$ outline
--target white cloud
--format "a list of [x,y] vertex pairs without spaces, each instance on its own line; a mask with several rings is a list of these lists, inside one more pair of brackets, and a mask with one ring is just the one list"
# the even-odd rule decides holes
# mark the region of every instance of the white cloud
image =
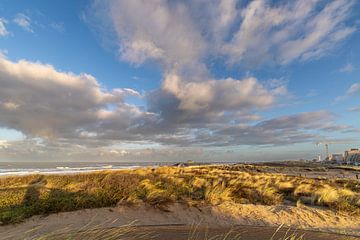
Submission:
[[350,63],[347,64],[341,68],[340,67],[339,72],[343,72],[350,73],[354,71],[355,69],[355,67]]
[[3,149],[5,149],[9,147],[10,145],[10,143],[8,141],[4,140],[0,140],[0,150]]
[[[346,130],[351,126],[337,125],[333,114],[324,111],[304,113],[264,120],[259,111],[274,107],[279,100],[287,96],[286,82],[275,80],[261,81],[253,77],[241,79],[212,77],[209,66],[214,58],[233,64],[241,64],[257,68],[260,64],[288,64],[295,61],[304,61],[318,58],[328,53],[355,30],[347,21],[354,1],[344,1],[300,0],[276,4],[261,0],[244,2],[235,0],[209,1],[204,0],[186,1],[155,0],[151,1],[112,0],[108,1],[95,1],[91,14],[98,15],[100,10],[109,24],[105,28],[114,32],[118,51],[121,59],[137,65],[153,60],[162,67],[164,77],[160,88],[146,94],[148,109],[125,102],[127,96],[144,97],[133,89],[122,88],[110,90],[104,89],[94,77],[86,73],[78,74],[60,71],[51,65],[23,60],[14,62],[0,56],[0,126],[20,131],[26,135],[27,139],[0,151],[0,155],[9,156],[13,153],[23,156],[30,154],[45,158],[51,153],[60,159],[66,151],[73,160],[96,155],[108,158],[126,157],[133,158],[137,156],[147,159],[151,156],[172,156],[178,153],[172,149],[164,150],[144,149],[138,152],[111,147],[117,143],[151,143],[181,146],[269,145],[297,143],[311,141],[325,132]],[[13,21],[26,30],[32,32],[31,18],[19,13]],[[356,84],[347,91],[353,94],[359,90]],[[41,137],[41,141],[34,141],[34,137]]]
[[346,94],[350,95],[354,95],[358,93],[360,93],[360,83],[354,83],[354,85],[353,83],[347,91]]
[[141,65],[146,59],[154,59],[163,63],[169,68],[202,62],[203,58],[224,56],[230,64],[241,63],[254,66],[261,64],[287,64],[297,60],[304,61],[318,58],[328,53],[340,42],[354,32],[356,28],[346,23],[355,1],[339,0],[330,2],[319,0],[299,0],[278,4],[273,4],[268,1],[259,0],[250,2],[246,4],[236,0],[226,0],[211,2],[201,0],[191,1],[169,1],[165,0],[147,1],[113,0],[106,3],[95,1],[92,15],[99,15],[99,4],[102,9],[107,9],[103,14],[112,24],[119,40],[120,53],[123,59]]
[[7,21],[3,18],[0,18],[0,36],[5,36],[9,34],[8,30],[6,29],[6,25]]
[[210,112],[215,111],[228,111],[243,110],[257,108],[262,108],[270,106],[275,102],[275,100],[277,89],[268,90],[254,78],[247,78],[242,80],[238,80],[230,78],[221,80],[209,80],[198,82],[186,82],[179,76],[175,74],[170,74],[166,76],[163,85],[163,90],[175,96],[180,101],[179,105],[179,109],[189,111],[194,113],[204,111]]
[[[310,132],[316,129],[325,131],[336,130],[340,131],[345,129],[334,124],[332,115],[326,112],[310,113],[258,122],[262,117],[254,113],[254,110],[272,106],[283,86],[273,81],[267,87],[254,78],[238,79],[209,80],[198,82],[187,81],[175,74],[169,74],[165,80],[162,89],[155,92],[155,96],[149,96],[149,103],[158,100],[165,105],[155,103],[148,111],[125,102],[126,96],[142,97],[136,90],[126,88],[109,91],[102,88],[95,78],[87,74],[77,74],[58,71],[51,65],[23,60],[13,62],[5,58],[0,58],[0,92],[0,126],[20,131],[29,139],[39,137],[44,140],[35,142],[40,146],[25,151],[32,151],[38,148],[38,154],[55,149],[59,151],[76,147],[77,151],[90,148],[100,149],[119,142],[152,143],[183,146],[195,145],[243,145],[293,143],[306,141],[316,136]],[[287,136],[288,140],[281,139]]]
[[334,100],[336,101],[341,101],[353,96],[354,96],[359,93],[360,93],[360,83],[355,83],[351,85],[343,95],[339,96]]
[[[201,148],[208,146],[271,145],[290,144],[312,141],[321,136],[316,132],[343,131],[351,127],[336,125],[334,115],[327,112],[312,112],[260,121],[262,117],[253,113],[254,109],[270,107],[282,91],[277,90],[281,85],[272,80],[268,87],[254,78],[238,79],[209,80],[198,82],[187,81],[176,75],[169,74],[165,80],[162,89],[158,90],[156,95],[164,105],[155,104],[155,108],[163,112],[148,110],[126,103],[126,96],[142,97],[136,90],[124,88],[109,91],[101,87],[95,78],[88,74],[77,74],[58,71],[51,65],[23,60],[13,62],[5,58],[0,58],[0,119],[0,126],[21,131],[26,137],[19,141],[0,142],[0,159],[13,160],[35,159],[42,160],[52,159],[61,161],[69,159],[73,161],[98,158],[111,161],[120,160],[136,160],[141,161],[155,158],[160,161],[186,159],[202,156]],[[114,146],[120,143],[167,145],[158,149],[128,149]],[[149,105],[153,99],[149,96]],[[182,147],[176,150],[172,146]]]
[[178,64],[187,64],[196,61],[201,55],[204,48],[204,43],[200,33],[194,28],[189,15],[189,7],[183,3],[179,2],[172,3],[161,0],[153,1],[109,1],[109,14],[115,30],[120,41],[120,53],[122,58],[136,64],[140,64],[149,59],[156,59],[168,66],[173,67]]
[[23,60],[13,62],[1,56],[0,61],[0,106],[0,126],[18,130],[30,137],[61,138],[93,137],[93,135],[83,133],[101,131],[102,135],[106,135],[107,127],[115,131],[128,128],[140,124],[139,121],[146,121],[147,117],[151,118],[151,114],[146,113],[136,106],[127,104],[124,101],[126,96],[133,96],[140,97],[139,93],[131,89],[115,89],[111,91],[104,90],[93,76],[86,74],[77,74],[58,71],[51,65]]
[[[220,143],[228,137],[220,134],[220,129],[239,124],[245,133],[254,134],[252,144],[265,143],[261,139],[277,142],[289,132],[283,131],[278,140],[271,137],[275,132],[268,130],[269,134],[265,136],[259,126],[247,125],[252,121],[258,121],[262,118],[258,111],[273,107],[282,98],[289,96],[285,83],[277,81],[272,82],[263,82],[251,77],[243,79],[225,78],[217,79],[211,76],[210,65],[214,59],[233,64],[255,68],[262,64],[273,64],[284,65],[297,61],[305,61],[319,58],[329,53],[343,40],[356,30],[348,21],[354,1],[297,0],[278,4],[263,0],[245,2],[237,0],[208,1],[204,0],[186,1],[172,1],[164,0],[146,1],[112,0],[105,2],[96,0],[86,16],[88,23],[93,16],[107,23],[101,27],[113,30],[121,59],[137,65],[151,60],[161,64],[164,76],[161,88],[149,93],[147,97],[149,111],[158,114],[158,123],[141,129],[141,133],[153,134],[154,141],[167,144],[206,143],[211,144]],[[313,138],[313,134],[292,129],[292,139],[287,142],[295,142]],[[326,127],[330,129],[335,124],[329,123]],[[315,113],[311,113],[308,118],[314,118]],[[325,129],[324,125],[313,126]],[[296,116],[296,121],[303,116]]]
[[360,105],[356,105],[358,106],[355,106],[348,108],[348,111],[353,112],[360,112]]
[[7,102],[3,102],[2,104],[3,108],[8,109],[6,110],[11,110],[16,111],[14,110],[18,109],[19,105],[13,102],[9,101]]
[[14,19],[13,21],[19,26],[23,28],[25,30],[29,32],[33,32],[33,30],[31,24],[31,18],[28,16],[22,13],[18,13]]
[[123,46],[121,51],[121,55],[122,59],[136,64],[140,64],[145,62],[148,58],[159,59],[163,58],[164,57],[163,52],[162,50],[158,48],[151,42],[139,40],[138,40]]
[[74,143],[70,144],[59,141],[40,141],[32,139],[24,139],[24,140],[4,142],[0,142],[0,160],[13,161],[47,161],[50,159],[55,162],[72,161],[87,161],[90,159],[102,159],[102,161],[120,161],[131,162],[135,160],[137,161],[149,161],[149,159],[153,159],[153,161],[161,161],[165,162],[174,161],[184,161],[191,159],[195,156],[199,157],[203,155],[203,152],[201,148],[190,147],[186,148],[174,148],[170,147],[156,148],[146,148],[143,146],[136,149],[131,149],[121,148],[114,146],[96,146],[87,148]]
[[[96,16],[107,20],[108,26],[112,26],[118,41],[119,52],[122,59],[138,65],[148,60],[154,60],[162,64],[164,75],[162,89],[155,94],[158,99],[167,94],[174,96],[173,103],[179,107],[175,111],[183,117],[184,111],[195,110],[210,115],[227,113],[235,110],[239,111],[252,109],[244,106],[246,101],[255,109],[261,106],[271,106],[276,96],[287,92],[286,87],[282,86],[271,92],[264,93],[269,90],[257,82],[253,86],[252,92],[245,94],[246,84],[241,81],[233,79],[214,79],[211,75],[208,64],[208,60],[214,57],[219,58],[231,64],[241,64],[256,67],[260,64],[286,64],[296,61],[303,61],[318,58],[328,53],[340,42],[356,30],[347,23],[354,1],[339,0],[330,2],[319,0],[300,0],[277,4],[261,0],[245,3],[235,0],[226,0],[211,2],[202,0],[190,1],[169,1],[165,0],[145,1],[113,0],[108,2],[94,1],[93,7],[88,14],[88,18]],[[156,100],[151,104],[156,109],[168,107]],[[227,99],[228,104],[219,104],[220,100],[214,101],[220,96]],[[158,107],[153,105],[155,101],[162,105]]]
[[149,110],[159,114],[162,120],[162,124],[171,128],[177,128],[184,124],[191,128],[191,126],[197,127],[206,126],[207,123],[229,124],[231,122],[246,122],[253,121],[262,117],[253,112],[270,108],[274,106],[280,98],[287,98],[286,84],[263,84],[255,78],[250,77],[239,80],[231,78],[216,80],[212,79],[197,81],[193,81],[175,73],[170,73],[165,76],[161,89],[151,92],[147,97]]
[[346,26],[345,23],[354,2],[339,0],[340,1],[325,2],[322,8],[318,3],[323,1],[293,1],[287,4],[272,6],[266,1],[253,1],[248,4],[246,8],[242,10],[242,20],[239,29],[234,35],[231,42],[225,45],[225,50],[230,58],[230,62],[235,63],[240,61],[258,64],[263,64],[267,62],[275,62],[281,64],[287,64],[296,60],[307,60],[321,57],[334,47],[339,42],[355,31],[355,28]]
[[288,35],[288,41],[279,49],[283,52],[280,60],[284,63],[288,63],[295,59],[307,60],[321,57],[338,43],[356,30],[354,27],[349,27],[344,24],[355,1],[340,1],[329,2],[319,13],[307,20],[306,17],[301,23],[304,28],[299,32],[296,33],[300,35],[299,39],[291,40],[292,35]]

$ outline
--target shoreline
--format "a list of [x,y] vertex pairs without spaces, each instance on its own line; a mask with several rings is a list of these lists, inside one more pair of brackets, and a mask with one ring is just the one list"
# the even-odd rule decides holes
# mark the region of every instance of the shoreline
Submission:
[[[107,163],[88,163],[88,166],[80,167],[69,167],[59,166],[51,168],[23,168],[25,169],[17,168],[18,169],[22,169],[17,171],[6,171],[10,168],[1,168],[0,164],[0,177],[14,177],[18,176],[39,175],[60,175],[73,174],[92,173],[102,171],[111,171],[128,170],[132,170],[146,168],[171,167],[175,167],[182,164],[186,165],[186,163],[178,162],[165,163],[157,162],[141,165],[140,163],[136,163],[133,165],[127,165],[128,163],[124,165],[117,163],[105,162]],[[228,164],[238,164],[236,163],[213,163],[195,163],[187,166],[187,167],[196,166],[212,166]],[[91,166],[91,164],[100,164],[100,166]],[[50,162],[45,162],[48,163],[55,164]]]
[[[295,160],[282,160],[284,161],[244,162],[223,162],[225,163],[214,162],[194,163],[188,164],[184,162],[171,162],[163,164],[159,164],[159,162],[154,162],[153,164],[145,165],[139,165],[139,162],[134,165],[123,166],[119,165],[111,165],[111,162],[101,163],[88,163],[91,164],[102,164],[102,166],[90,167],[91,166],[83,167],[57,167],[50,169],[46,168],[42,169],[31,169],[31,171],[24,169],[21,171],[3,172],[0,171],[0,178],[7,177],[11,177],[37,175],[63,175],[88,174],[107,171],[111,172],[151,168],[168,167],[181,167],[179,168],[188,167],[196,167],[227,166],[242,167],[246,170],[246,166],[251,166],[255,168],[262,168],[260,172],[276,173],[285,174],[289,176],[301,176],[309,178],[337,178],[341,179],[345,178],[360,180],[360,167],[344,165],[336,165],[324,164]],[[7,168],[0,169],[1,170],[5,171]],[[328,169],[325,172],[324,169]]]
[[0,173],[0,178],[3,177],[14,177],[21,176],[40,175],[68,175],[81,174],[85,174],[90,173],[88,174],[99,172],[113,171],[132,170],[144,168],[141,166],[135,166],[133,167],[116,168],[108,169],[102,169],[86,170],[82,170],[62,171],[39,171],[19,172]]

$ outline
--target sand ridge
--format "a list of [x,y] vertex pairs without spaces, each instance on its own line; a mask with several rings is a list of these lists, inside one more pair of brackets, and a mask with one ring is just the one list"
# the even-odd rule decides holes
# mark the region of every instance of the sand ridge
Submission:
[[185,225],[197,224],[211,226],[231,226],[240,225],[263,226],[277,226],[281,224],[299,229],[313,229],[329,232],[336,232],[347,233],[353,235],[360,236],[360,219],[355,217],[342,215],[326,209],[303,206],[270,206],[247,204],[224,203],[214,206],[190,206],[180,203],[176,203],[169,205],[164,209],[160,209],[140,203],[129,207],[123,205],[112,208],[89,209],[70,212],[65,212],[43,216],[35,216],[21,223],[13,225],[1,226],[0,231],[5,240],[11,236],[11,239],[24,239],[24,234],[29,237],[51,232],[55,232],[59,233],[83,228],[84,226],[91,227],[95,226],[106,227],[116,227],[131,223],[138,226]]

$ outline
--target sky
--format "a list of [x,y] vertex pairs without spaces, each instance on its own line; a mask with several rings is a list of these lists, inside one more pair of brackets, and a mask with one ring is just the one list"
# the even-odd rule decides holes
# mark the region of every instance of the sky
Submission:
[[324,143],[330,143],[330,153],[340,153],[349,148],[360,147],[360,3],[355,0],[297,0],[291,1],[233,0],[112,0],[44,1],[2,0],[0,4],[0,161],[184,161],[190,159],[198,161],[260,161],[316,158],[318,154],[325,156]]

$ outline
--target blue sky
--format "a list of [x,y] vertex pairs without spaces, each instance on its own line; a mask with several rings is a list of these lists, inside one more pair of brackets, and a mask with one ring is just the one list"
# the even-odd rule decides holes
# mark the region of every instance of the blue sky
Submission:
[[277,1],[179,1],[175,0],[139,1],[4,1],[0,5],[0,44],[1,56],[0,73],[0,160],[43,160],[49,161],[98,159],[115,161],[140,160],[182,160],[190,158],[197,160],[263,160],[313,158],[321,150],[313,144],[318,141],[331,142],[331,151],[340,152],[350,147],[359,147],[360,117],[360,4],[355,1],[310,1],[300,0],[291,2]]

